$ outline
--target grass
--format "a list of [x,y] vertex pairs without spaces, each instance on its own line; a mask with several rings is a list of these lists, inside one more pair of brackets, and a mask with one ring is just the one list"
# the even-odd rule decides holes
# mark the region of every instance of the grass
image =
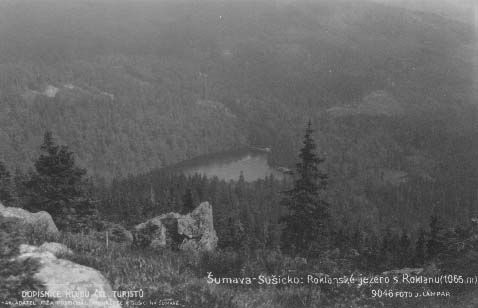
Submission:
[[[198,253],[164,250],[155,251],[136,248],[125,244],[109,242],[108,248],[102,237],[97,234],[81,234],[63,233],[58,237],[47,236],[37,231],[28,235],[26,240],[31,244],[40,245],[44,240],[63,243],[74,251],[74,255],[67,258],[77,263],[97,269],[107,278],[114,290],[144,290],[141,307],[158,307],[158,302],[167,299],[177,300],[183,307],[198,308],[274,308],[353,307],[467,307],[459,303],[459,298],[449,300],[435,299],[405,300],[401,299],[371,298],[369,287],[317,285],[263,285],[211,284],[207,282],[207,273],[212,272],[215,277],[257,277],[261,275],[267,277],[291,275],[300,276],[310,273],[328,273],[332,275],[338,275],[345,272],[352,273],[352,269],[334,259],[308,260],[286,256],[275,250],[261,250],[239,254],[231,250],[220,250],[210,253]],[[138,302],[129,302],[124,298],[119,298],[123,307],[137,307]],[[389,288],[390,286],[377,285],[373,288]],[[157,304],[147,304],[154,301]]]

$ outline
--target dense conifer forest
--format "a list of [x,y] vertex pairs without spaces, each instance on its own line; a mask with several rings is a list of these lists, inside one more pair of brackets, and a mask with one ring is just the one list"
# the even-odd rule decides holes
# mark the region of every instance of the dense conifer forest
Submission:
[[[405,222],[410,219],[412,207],[402,216],[391,217],[384,215],[380,219],[358,220],[356,213],[341,213],[336,207],[340,206],[340,202],[327,193],[329,176],[321,166],[326,160],[317,156],[312,126],[310,121],[307,127],[295,172],[292,177],[277,180],[272,176],[252,182],[246,182],[241,174],[238,181],[226,181],[197,174],[189,176],[179,173],[172,168],[116,180],[109,183],[96,184],[85,176],[86,171],[76,166],[73,154],[66,145],[58,146],[49,131],[45,133],[42,153],[35,162],[36,170],[29,173],[12,175],[2,162],[0,166],[0,201],[9,206],[18,206],[34,211],[45,210],[49,212],[58,226],[66,231],[87,232],[91,229],[99,230],[109,221],[130,228],[150,218],[166,212],[189,212],[202,201],[209,201],[213,204],[216,230],[220,235],[219,248],[249,253],[258,249],[281,250],[291,255],[318,257],[325,252],[335,254],[349,260],[356,268],[378,273],[393,268],[424,266],[428,262],[443,256],[450,263],[463,252],[455,248],[474,235],[474,223],[470,216],[460,224],[453,223],[459,216],[453,220],[443,215],[436,208],[421,222],[416,220],[414,229]],[[398,187],[389,187],[376,194],[378,199],[388,193],[393,196],[388,201],[399,205],[402,192],[412,190],[403,184]]]
[[[117,287],[128,288],[148,279],[150,297],[171,295],[211,302],[198,307],[310,307],[321,304],[327,307],[405,307],[403,302],[370,301],[370,290],[324,287],[318,297],[311,288],[262,290],[276,304],[253,306],[239,304],[256,291],[244,287],[205,291],[202,284],[185,286],[187,280],[202,279],[213,269],[216,275],[277,275],[291,269],[299,273],[317,272],[340,275],[377,275],[406,268],[419,268],[430,274],[474,275],[477,270],[478,172],[478,53],[476,20],[471,2],[441,4],[379,1],[202,1],[71,1],[49,0],[34,2],[0,0],[0,202],[7,206],[49,212],[68,243],[75,246],[75,262],[97,268]],[[138,241],[125,250],[104,250],[102,233],[118,234],[158,215],[170,212],[189,213],[204,200],[213,205],[214,226],[219,238],[217,252],[191,257],[176,251],[156,253]],[[180,166],[202,155],[239,151],[245,148],[267,148],[268,163],[275,169],[290,170],[287,176],[246,181],[242,173],[236,181],[182,173]],[[154,288],[155,277],[134,276],[145,259],[156,269],[173,260],[179,264],[166,270],[167,282],[182,288]],[[10,247],[17,237],[11,222],[0,219],[0,238]],[[468,303],[474,288],[455,284],[451,289]],[[11,264],[11,248],[0,250],[0,264]],[[407,307],[426,307],[430,303],[423,299]],[[36,234],[29,234],[29,242],[41,241]],[[128,269],[117,273],[111,263]],[[453,307],[445,304],[433,302],[432,307]]]
[[[457,223],[469,223],[469,217],[475,215],[477,170],[476,81],[473,77],[473,21],[465,6],[439,8],[402,7],[365,1],[359,4],[347,1],[307,3],[234,3],[212,2],[194,6],[179,2],[154,3],[146,1],[136,5],[121,1],[111,10],[109,1],[87,2],[68,2],[44,1],[27,10],[28,3],[6,1],[1,4],[0,52],[1,78],[0,88],[2,157],[10,172],[28,173],[39,151],[44,132],[51,131],[76,154],[78,163],[94,181],[108,183],[203,154],[237,149],[247,146],[271,147],[270,164],[292,168],[296,162],[304,123],[313,120],[319,154],[326,159],[325,166],[330,177],[328,192],[338,205],[332,206],[340,220],[353,216],[358,224],[373,221],[376,228],[390,223],[390,217],[398,217],[394,227],[416,229],[434,213]],[[399,218],[409,212],[414,213],[414,219]]]

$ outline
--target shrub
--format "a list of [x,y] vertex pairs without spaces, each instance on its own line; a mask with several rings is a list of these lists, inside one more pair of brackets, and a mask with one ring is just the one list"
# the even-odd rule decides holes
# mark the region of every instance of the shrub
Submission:
[[132,233],[120,224],[115,223],[107,221],[101,221],[96,225],[95,229],[95,237],[102,242],[106,242],[106,232],[108,233],[108,237],[109,241],[112,241],[118,243],[129,243],[133,240]]
[[[38,270],[39,265],[37,261],[32,259],[19,260],[15,259],[19,253],[18,248],[21,243],[26,243],[25,235],[26,231],[24,227],[19,223],[17,219],[13,219],[5,218],[0,215],[0,306],[11,307],[16,307],[13,303],[22,300],[22,291],[45,290],[41,282],[37,281],[33,276]],[[36,307],[44,307],[39,303],[39,299],[28,299],[36,302]]]
[[135,230],[133,233],[134,245],[139,248],[145,249],[146,248],[150,245],[154,238],[154,236],[158,230],[158,226],[150,222],[148,222],[144,229],[139,230]]
[[218,277],[221,276],[236,277],[240,276],[246,262],[246,257],[234,251],[230,250],[221,251],[207,252],[203,253],[200,257],[199,268],[199,276],[205,276],[207,272],[213,272],[214,276]]

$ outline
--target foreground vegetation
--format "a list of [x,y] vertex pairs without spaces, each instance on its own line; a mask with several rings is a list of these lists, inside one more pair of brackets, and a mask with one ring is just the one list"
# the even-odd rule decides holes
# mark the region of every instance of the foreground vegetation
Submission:
[[[474,288],[453,287],[413,286],[378,284],[367,286],[355,284],[314,284],[294,285],[254,284],[250,285],[225,283],[208,283],[208,273],[212,273],[215,278],[265,277],[265,281],[271,282],[273,277],[290,275],[296,278],[310,274],[320,278],[319,273],[328,274],[332,277],[370,275],[370,272],[354,270],[347,261],[332,254],[325,255],[321,258],[308,260],[286,256],[277,250],[260,250],[245,252],[240,252],[229,250],[220,250],[210,253],[198,253],[163,250],[140,250],[122,243],[110,242],[107,246],[98,233],[82,234],[63,233],[58,237],[51,237],[24,227],[20,242],[37,245],[47,241],[55,241],[65,244],[74,251],[74,255],[67,258],[75,262],[97,269],[108,279],[114,290],[143,290],[145,295],[141,298],[130,298],[129,302],[124,298],[118,298],[124,307],[132,307],[140,301],[147,303],[144,307],[157,307],[152,302],[169,299],[174,299],[186,307],[223,308],[238,308],[251,307],[257,308],[368,307],[467,307],[473,299]],[[452,292],[452,296],[448,298],[400,298],[372,297],[372,290],[421,292],[431,290],[446,289]],[[6,259],[2,255],[2,262]]]

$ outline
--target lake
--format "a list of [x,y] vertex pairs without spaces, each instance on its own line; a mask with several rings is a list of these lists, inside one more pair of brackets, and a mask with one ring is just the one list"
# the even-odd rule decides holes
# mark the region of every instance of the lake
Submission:
[[178,170],[188,175],[199,174],[203,174],[211,178],[215,176],[222,180],[228,181],[233,180],[238,180],[242,171],[245,181],[251,182],[260,179],[262,179],[272,174],[277,179],[283,179],[284,173],[268,164],[268,158],[269,152],[263,149],[246,149],[228,152],[212,154],[198,157],[187,161],[182,162],[174,166],[174,169]]

